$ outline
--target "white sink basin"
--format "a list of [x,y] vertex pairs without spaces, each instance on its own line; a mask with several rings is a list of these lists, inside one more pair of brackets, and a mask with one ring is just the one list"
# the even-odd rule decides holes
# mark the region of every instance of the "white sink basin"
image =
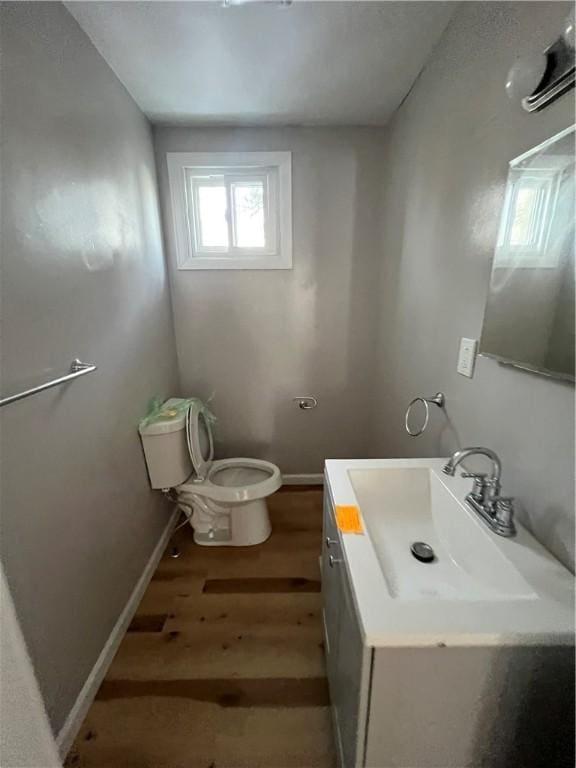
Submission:
[[[494,542],[495,535],[472,512],[468,513],[428,467],[349,470],[350,479],[391,596],[405,600],[443,599],[476,601],[516,598],[529,599],[538,596],[517,570],[503,555]],[[410,548],[413,542],[425,542],[434,549],[435,561],[428,563],[419,562],[412,554]]]
[[[573,644],[574,634],[574,577],[516,519],[517,535],[511,539],[496,535],[463,501],[472,484],[458,475],[452,478],[441,472],[446,459],[394,459],[326,460],[327,507],[358,506],[365,534],[338,533],[338,548],[331,546],[339,567],[346,568],[366,644],[374,647],[393,646],[492,646],[540,644]],[[420,563],[411,553],[410,546],[420,540],[432,546],[436,557],[432,563]]]

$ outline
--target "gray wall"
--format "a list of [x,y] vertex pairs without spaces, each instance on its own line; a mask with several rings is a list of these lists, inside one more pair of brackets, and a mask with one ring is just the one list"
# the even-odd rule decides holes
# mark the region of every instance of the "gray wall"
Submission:
[[[375,339],[377,273],[379,258],[379,198],[382,163],[382,131],[377,129],[219,129],[155,128],[155,139],[168,245],[172,244],[172,225],[165,153],[174,151],[290,150],[293,154],[293,205],[294,269],[289,271],[176,271],[173,250],[169,247],[177,347],[184,393],[204,397],[215,396],[211,405],[219,418],[216,448],[219,456],[249,456],[275,461],[285,473],[321,473],[325,457],[365,456],[368,449],[370,379],[367,368]],[[315,411],[300,411],[291,400],[292,396],[314,394],[320,402]]]
[[[517,497],[522,518],[542,542],[569,566],[574,564],[574,387],[498,365],[491,360],[480,358],[472,381],[455,373],[460,336],[479,338],[509,160],[574,122],[573,92],[541,113],[529,115],[508,100],[504,88],[507,71],[517,56],[542,49],[557,36],[571,5],[563,3],[462,3],[418,82],[386,131],[386,168],[382,227],[383,239],[377,381],[374,401],[374,454],[388,456],[444,455],[461,446],[477,444],[493,447],[503,458],[504,492]],[[403,431],[403,413],[410,399],[417,394],[430,394],[440,390],[447,394],[446,418],[434,410],[429,433],[418,439],[409,438]]]
[[2,409],[2,559],[54,730],[59,729],[110,633],[167,522],[169,509],[150,491],[135,426],[154,393],[172,394],[178,386],[157,200],[154,160],[149,126],[125,90],[63,6],[51,3],[2,4],[2,391],[7,394],[65,371],[74,355],[97,363],[100,369],[66,388],[58,388]]

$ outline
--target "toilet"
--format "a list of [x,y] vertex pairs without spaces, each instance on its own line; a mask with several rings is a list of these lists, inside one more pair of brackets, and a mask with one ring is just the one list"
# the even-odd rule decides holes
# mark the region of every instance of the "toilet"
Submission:
[[279,489],[282,483],[280,469],[272,463],[258,459],[240,458],[214,460],[214,446],[211,425],[201,400],[192,400],[188,408],[181,407],[185,400],[173,398],[163,404],[160,418],[139,428],[152,488],[175,492],[179,508],[186,513],[194,530],[194,539],[197,544],[207,546],[247,546],[263,543],[272,531],[265,499]]

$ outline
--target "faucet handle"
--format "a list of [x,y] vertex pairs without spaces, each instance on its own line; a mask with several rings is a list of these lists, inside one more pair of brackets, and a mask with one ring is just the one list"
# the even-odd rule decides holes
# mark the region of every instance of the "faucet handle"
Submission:
[[494,496],[491,500],[497,510],[513,510],[514,506],[514,497]]
[[501,535],[511,536],[515,535],[516,531],[513,520],[514,514],[514,499],[510,497],[495,496],[490,500],[492,506],[494,517],[497,522]]
[[472,490],[470,494],[475,501],[479,503],[483,503],[485,499],[486,490],[488,483],[486,479],[486,473],[461,472],[461,477],[473,479],[474,481]]

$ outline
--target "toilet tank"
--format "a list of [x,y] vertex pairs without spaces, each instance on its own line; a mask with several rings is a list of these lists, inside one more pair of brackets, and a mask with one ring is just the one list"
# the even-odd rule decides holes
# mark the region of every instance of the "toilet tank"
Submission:
[[[144,451],[150,482],[153,489],[160,489],[171,488],[179,485],[189,478],[193,470],[186,437],[186,412],[180,411],[174,411],[175,415],[170,416],[170,406],[180,404],[181,400],[173,398],[163,404],[161,414],[150,423],[139,427],[140,434]],[[162,412],[167,412],[165,417]]]

